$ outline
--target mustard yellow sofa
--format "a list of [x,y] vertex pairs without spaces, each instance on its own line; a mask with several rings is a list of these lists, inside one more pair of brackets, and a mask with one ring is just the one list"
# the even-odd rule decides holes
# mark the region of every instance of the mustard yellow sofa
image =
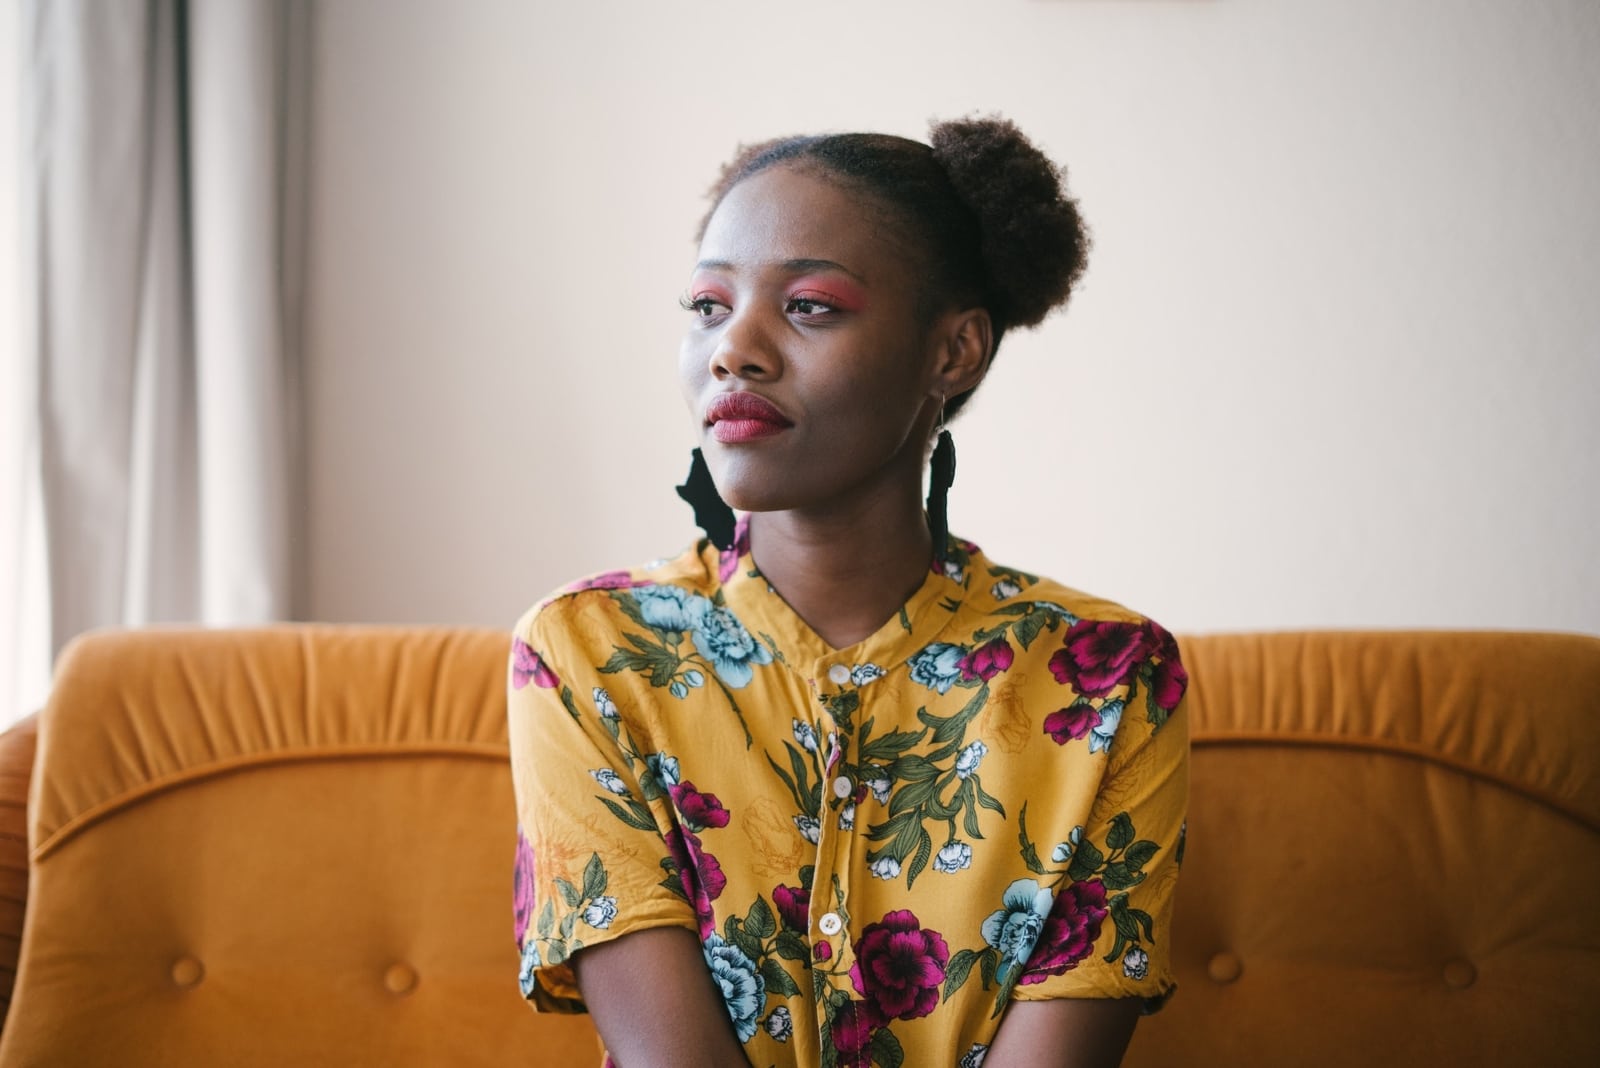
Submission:
[[[0,1034],[0,1066],[597,1066],[601,1050],[584,1017],[536,1016],[517,995],[510,878],[514,832],[502,695],[506,636],[485,630],[295,626],[238,632],[156,630],[89,635],[66,652],[47,708],[0,739],[0,994],[11,994]],[[1179,992],[1163,1012],[1141,1023],[1126,1064],[1143,1066],[1597,1065],[1600,1049],[1600,639],[1567,635],[1467,633],[1306,633],[1188,637],[1193,750],[1189,844],[1174,930]]]

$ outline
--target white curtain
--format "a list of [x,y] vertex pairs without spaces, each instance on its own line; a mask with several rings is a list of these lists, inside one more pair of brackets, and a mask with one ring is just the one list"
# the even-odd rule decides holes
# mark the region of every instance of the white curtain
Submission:
[[[34,459],[43,538],[9,533],[22,558],[12,582],[43,586],[46,618],[12,622],[14,677],[25,680],[42,631],[51,656],[72,636],[92,627],[178,621],[231,625],[290,618],[295,608],[299,515],[298,352],[309,14],[300,0],[26,0],[24,16],[23,272],[28,329],[14,375],[31,403],[25,416],[38,436],[21,451]],[[27,524],[26,507],[3,518],[16,528]],[[26,596],[9,601],[26,614]]]

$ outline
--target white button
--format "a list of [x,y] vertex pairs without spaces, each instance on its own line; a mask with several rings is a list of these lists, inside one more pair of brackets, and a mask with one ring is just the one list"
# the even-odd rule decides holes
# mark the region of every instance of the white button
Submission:
[[833,791],[836,797],[842,799],[849,797],[853,793],[854,787],[849,777],[841,776],[834,780],[833,787]]
[[839,933],[843,926],[841,918],[837,913],[830,912],[823,915],[818,921],[818,925],[823,934],[831,936]]
[[836,663],[829,668],[827,674],[830,681],[836,685],[842,686],[848,683],[851,678],[850,668],[842,663]]

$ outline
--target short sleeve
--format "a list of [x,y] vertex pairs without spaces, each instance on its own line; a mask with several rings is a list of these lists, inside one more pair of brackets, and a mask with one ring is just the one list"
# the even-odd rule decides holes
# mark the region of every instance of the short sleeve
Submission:
[[[1171,923],[1176,885],[1185,844],[1188,785],[1188,719],[1182,699],[1187,680],[1174,639],[1149,622],[1154,650],[1121,694],[1122,720],[1110,750],[1106,771],[1084,827],[1074,828],[1053,859],[1068,866],[1070,881],[1060,887],[1040,945],[1051,949],[1030,959],[1012,996],[1017,1000],[1140,997],[1147,1013],[1158,1010],[1173,990]],[[1086,954],[1061,951],[1073,945],[1093,947]]]
[[515,872],[515,937],[521,953],[520,982],[523,995],[541,1011],[586,1012],[569,962],[576,952],[638,930],[664,926],[697,927],[686,893],[677,890],[667,841],[671,830],[670,804],[631,735],[632,704],[649,696],[608,690],[595,636],[606,633],[603,602],[579,593],[524,615],[513,634],[508,675],[509,737],[518,826]]

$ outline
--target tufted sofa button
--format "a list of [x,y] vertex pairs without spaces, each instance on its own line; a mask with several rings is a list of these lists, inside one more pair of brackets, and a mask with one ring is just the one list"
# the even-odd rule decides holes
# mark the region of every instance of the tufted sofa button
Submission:
[[1242,972],[1242,963],[1236,955],[1230,952],[1224,951],[1214,955],[1208,963],[1207,970],[1210,977],[1221,986],[1235,981]]
[[415,986],[418,978],[415,970],[403,963],[397,963],[390,966],[386,971],[383,978],[384,986],[392,993],[398,995],[408,994]]
[[1475,982],[1477,975],[1476,969],[1470,962],[1458,959],[1446,963],[1443,969],[1443,977],[1445,985],[1449,988],[1455,990],[1462,990],[1468,988]]
[[204,976],[204,968],[200,961],[188,955],[179,958],[172,964],[171,975],[174,984],[181,988],[191,988],[198,984]]

